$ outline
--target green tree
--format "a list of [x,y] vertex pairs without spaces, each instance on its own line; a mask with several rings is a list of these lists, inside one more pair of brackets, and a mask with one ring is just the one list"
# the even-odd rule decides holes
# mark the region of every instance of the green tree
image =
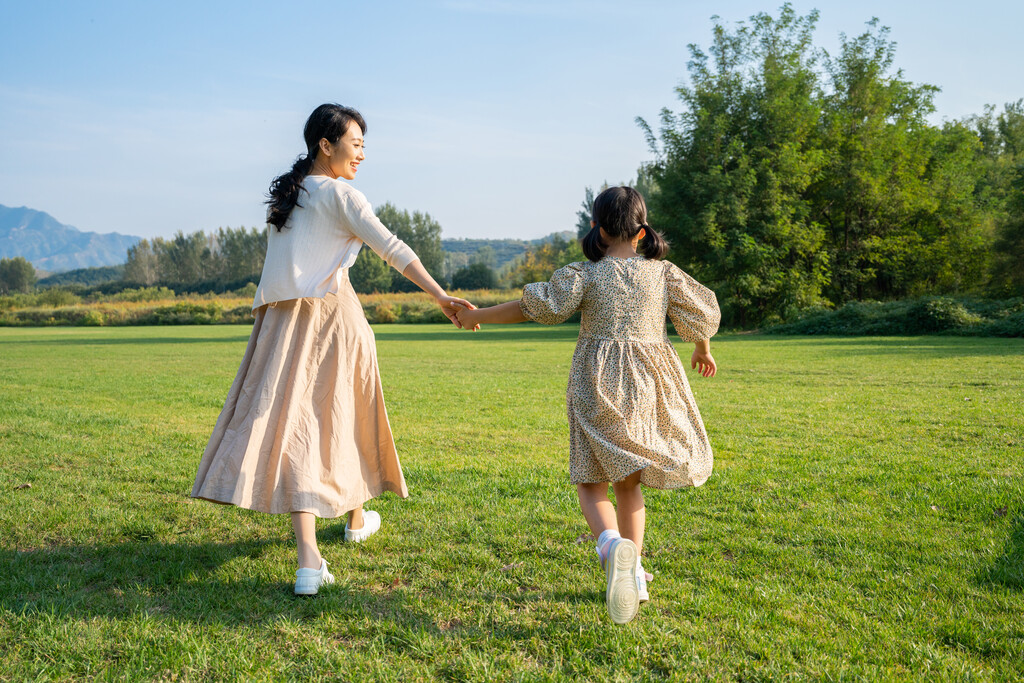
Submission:
[[485,263],[478,262],[470,265],[456,272],[452,278],[452,288],[461,290],[494,289],[499,285],[495,271]]
[[187,235],[179,230],[171,240],[154,240],[152,246],[157,258],[160,281],[183,284],[192,284],[216,278],[221,270],[214,257],[212,239],[200,230]]
[[683,112],[661,111],[660,142],[645,121],[637,119],[658,159],[640,171],[648,196],[651,226],[665,233],[673,246],[670,258],[717,291],[726,322],[743,325],[757,324],[820,301],[828,266],[823,249],[825,235],[805,194],[826,161],[817,136],[822,107],[817,97],[817,55],[811,40],[818,12],[799,18],[787,3],[776,19],[762,12],[732,31],[717,23],[708,53],[691,44],[690,85],[676,88]]
[[371,249],[364,247],[359,253],[355,262],[349,272],[349,278],[356,292],[366,294],[390,291],[393,279],[392,270],[388,264],[374,253]]
[[215,236],[216,252],[222,271],[220,275],[224,282],[236,282],[245,278],[258,277],[262,272],[267,246],[266,228],[219,228]]
[[508,270],[507,278],[512,286],[520,287],[528,283],[549,280],[554,271],[570,263],[586,260],[578,241],[574,240],[568,241],[556,235],[554,238],[530,249]]
[[[376,209],[376,214],[383,224],[410,247],[417,255],[425,268],[442,286],[445,282],[444,273],[445,257],[441,242],[441,225],[427,213],[417,211],[411,214],[405,210],[401,210],[388,202]],[[397,291],[418,291],[417,286],[403,277],[393,278],[392,288]]]
[[1024,295],[1024,198],[1024,99],[1005,105],[1004,110],[997,115],[993,106],[987,107],[983,115],[971,118],[968,122],[976,133],[981,143],[981,158],[984,172],[977,189],[978,202],[983,208],[983,220],[993,236],[993,267],[989,287],[991,292],[998,296]]
[[585,195],[584,199],[581,203],[581,207],[577,212],[577,220],[576,225],[577,237],[581,239],[592,229],[590,223],[592,216],[593,204],[595,196],[593,189],[589,186],[585,188]]
[[153,246],[149,240],[143,239],[128,249],[123,280],[128,283],[149,286],[162,279],[159,270],[159,261]]
[[[926,261],[939,270],[944,266],[935,243],[962,226],[949,224],[957,211],[947,203],[958,202],[974,193],[971,179],[956,178],[962,161],[971,161],[962,148],[972,142],[953,127],[944,135],[929,124],[926,117],[934,111],[933,98],[938,89],[930,85],[916,85],[902,78],[902,71],[892,72],[895,56],[895,43],[889,39],[889,30],[872,20],[867,31],[852,40],[843,35],[838,55],[824,59],[830,93],[824,98],[823,147],[832,151],[815,192],[815,202],[829,234],[831,270],[830,299],[837,304],[853,299],[895,297],[913,293],[917,284],[942,277],[925,266]],[[924,247],[931,247],[931,255],[923,254]]]
[[34,287],[36,280],[35,267],[24,257],[17,257],[0,259],[0,294],[7,294],[17,292],[27,293]]
[[471,264],[482,264],[492,269],[496,266],[496,251],[491,245],[484,245],[477,249],[471,259]]

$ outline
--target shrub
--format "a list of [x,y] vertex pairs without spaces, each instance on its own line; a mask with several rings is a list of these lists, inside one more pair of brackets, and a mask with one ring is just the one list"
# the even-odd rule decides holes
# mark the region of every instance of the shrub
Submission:
[[933,299],[921,299],[911,304],[907,313],[907,329],[924,333],[938,332],[952,330],[978,324],[984,320],[979,316],[968,312],[962,304],[948,298],[937,298]]
[[215,304],[206,305],[184,302],[170,306],[159,307],[133,321],[134,324],[145,325],[205,324],[217,323],[221,317],[221,308]]
[[52,287],[41,292],[35,296],[36,306],[47,306],[55,308],[57,307],[74,305],[80,302],[81,298],[72,292],[66,289],[57,287]]
[[851,302],[833,311],[817,308],[804,311],[794,320],[767,328],[763,332],[773,334],[882,336],[887,335],[910,335],[939,333],[978,336],[1023,336],[1024,300],[1016,299],[999,301],[967,298],[924,297],[918,299],[888,302]]

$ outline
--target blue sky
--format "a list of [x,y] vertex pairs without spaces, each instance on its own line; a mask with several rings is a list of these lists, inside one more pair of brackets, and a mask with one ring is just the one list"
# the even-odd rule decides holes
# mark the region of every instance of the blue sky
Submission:
[[[572,227],[585,187],[628,180],[650,155],[633,117],[655,119],[662,106],[677,107],[673,88],[686,79],[687,44],[709,45],[713,14],[733,23],[761,11],[778,12],[776,2],[484,0],[233,2],[0,2],[0,204],[37,208],[83,230],[153,236],[262,223],[266,186],[304,150],[300,131],[308,113],[320,102],[335,101],[359,108],[368,121],[367,158],[354,182],[375,205],[389,200],[402,208],[429,212],[441,223],[445,237],[533,238]],[[936,120],[960,118],[1024,96],[1024,51],[1018,42],[1024,7],[1020,1],[838,2],[793,2],[800,15],[819,8],[818,45],[834,50],[839,32],[856,35],[876,15],[898,43],[897,64],[911,80],[939,85]]]

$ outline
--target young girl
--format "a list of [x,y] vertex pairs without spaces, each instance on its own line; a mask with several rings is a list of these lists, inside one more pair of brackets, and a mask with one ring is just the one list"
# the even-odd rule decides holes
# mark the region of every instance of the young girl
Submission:
[[[476,329],[481,324],[532,321],[545,324],[560,324],[579,309],[582,316],[579,338],[572,362],[566,400],[570,432],[570,479],[577,487],[582,512],[597,541],[597,552],[606,573],[606,603],[613,623],[626,623],[635,616],[640,602],[648,600],[647,582],[653,578],[643,570],[640,559],[645,523],[645,508],[640,484],[662,489],[702,485],[712,472],[712,452],[702,420],[679,359],[665,332],[666,313],[682,338],[696,344],[690,365],[707,378],[716,375],[716,364],[710,352],[709,338],[716,333],[721,315],[714,294],[670,262],[659,260],[669,248],[663,238],[647,226],[645,201],[635,189],[615,186],[602,192],[594,201],[592,227],[581,243],[589,262],[572,263],[554,273],[549,283],[527,284],[520,300],[478,310],[460,309],[457,316],[465,329]],[[616,507],[608,499],[609,481],[615,493]],[[642,239],[643,256],[636,251]]]
[[299,551],[294,593],[311,596],[334,579],[316,544],[315,519],[348,515],[344,540],[360,543],[381,528],[379,513],[363,510],[363,503],[387,490],[405,498],[408,494],[385,409],[373,335],[347,274],[364,242],[389,264],[429,294],[456,325],[454,303],[472,307],[466,300],[450,298],[426,271],[416,254],[377,219],[363,194],[341,179],[353,180],[364,157],[365,121],[356,110],[328,103],[314,109],[303,129],[307,153],[271,184],[268,217],[268,246],[264,267],[253,305],[255,320],[248,347],[198,469],[191,496],[274,514],[290,513]]

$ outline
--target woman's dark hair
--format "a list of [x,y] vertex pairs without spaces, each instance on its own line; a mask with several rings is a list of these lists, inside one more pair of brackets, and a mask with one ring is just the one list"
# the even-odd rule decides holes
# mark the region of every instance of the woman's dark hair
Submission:
[[607,246],[602,242],[600,234],[601,228],[610,237],[617,240],[631,240],[644,228],[645,234],[641,242],[641,250],[646,259],[660,259],[667,253],[669,246],[665,239],[647,224],[647,209],[642,195],[634,188],[624,186],[609,188],[600,193],[594,200],[592,211],[594,226],[581,240],[582,249],[588,259],[595,262],[604,257]]
[[271,183],[267,202],[269,206],[268,221],[280,231],[284,226],[294,206],[301,206],[298,202],[300,192],[304,190],[301,182],[310,172],[319,149],[319,141],[325,138],[332,144],[336,144],[345,133],[352,122],[356,123],[365,135],[366,125],[362,116],[354,109],[329,103],[318,106],[310,115],[305,124],[303,133],[307,150],[306,154],[298,157],[290,171],[274,179]]

